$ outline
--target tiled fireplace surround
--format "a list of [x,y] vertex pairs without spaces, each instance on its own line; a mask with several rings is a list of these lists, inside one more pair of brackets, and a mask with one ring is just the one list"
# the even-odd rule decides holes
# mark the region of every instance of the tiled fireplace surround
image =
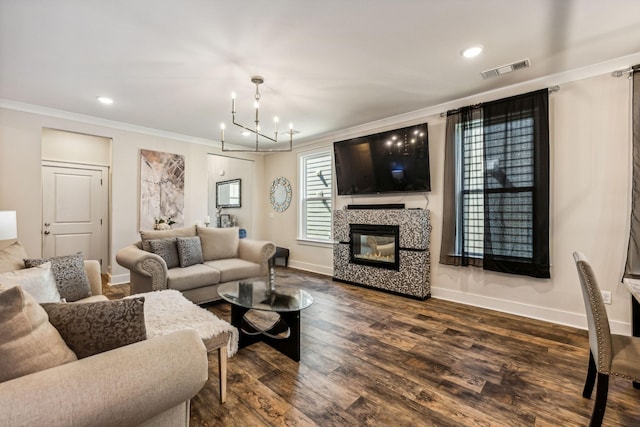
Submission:
[[[360,285],[423,300],[430,297],[430,233],[431,229],[429,211],[424,209],[370,209],[346,208],[333,212],[334,232],[333,262],[334,266],[334,280]],[[350,224],[399,225],[399,271],[365,265],[350,263]]]

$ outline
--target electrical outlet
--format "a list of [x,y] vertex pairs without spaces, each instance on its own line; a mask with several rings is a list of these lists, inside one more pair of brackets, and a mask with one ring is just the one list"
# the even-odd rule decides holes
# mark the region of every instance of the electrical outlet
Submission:
[[604,304],[611,304],[611,292],[609,291],[601,291],[602,296]]

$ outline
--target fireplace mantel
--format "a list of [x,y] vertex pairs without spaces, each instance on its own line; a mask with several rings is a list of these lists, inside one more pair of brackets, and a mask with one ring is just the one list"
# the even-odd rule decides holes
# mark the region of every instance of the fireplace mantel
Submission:
[[[364,286],[419,299],[425,299],[430,297],[430,254],[429,250],[431,229],[429,211],[422,209],[342,209],[333,212],[334,232],[334,280]],[[392,270],[373,266],[350,263],[350,224],[390,225],[399,226],[399,270]]]

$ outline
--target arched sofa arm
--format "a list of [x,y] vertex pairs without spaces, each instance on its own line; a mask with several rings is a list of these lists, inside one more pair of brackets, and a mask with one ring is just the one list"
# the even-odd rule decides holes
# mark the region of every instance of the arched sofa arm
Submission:
[[261,273],[266,274],[268,270],[268,260],[275,254],[276,248],[274,243],[267,241],[247,239],[240,239],[239,242],[238,253],[238,257],[242,259],[256,263],[261,265]]
[[96,260],[84,260],[84,266],[91,289],[92,295],[102,295],[102,284],[101,269],[100,262]]
[[138,242],[138,244],[129,245],[119,250],[116,254],[116,260],[118,264],[130,270],[130,274],[131,294],[135,294],[157,290],[167,289],[167,281],[168,271],[166,263],[159,255],[141,249]]
[[188,402],[206,383],[208,376],[208,366],[207,353],[203,343],[196,331],[187,329],[156,337],[55,367],[0,383],[0,397],[2,404],[0,415],[0,426],[128,426],[139,425],[149,420],[157,420],[169,411],[182,409],[182,419],[189,417]]

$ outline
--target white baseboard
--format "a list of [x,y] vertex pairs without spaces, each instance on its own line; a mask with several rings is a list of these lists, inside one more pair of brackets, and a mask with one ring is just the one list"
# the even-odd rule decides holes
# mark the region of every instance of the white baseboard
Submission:
[[[574,313],[521,303],[465,293],[458,291],[443,288],[431,287],[431,293],[432,297],[459,303],[493,310],[569,326],[585,330],[587,329],[587,323],[586,314],[578,313]],[[631,335],[631,324],[618,321],[610,321],[611,332],[616,334]]]
[[129,273],[123,273],[125,274],[115,275],[111,275],[109,282],[112,285],[117,285],[127,283],[131,282],[130,281],[130,277]]
[[300,270],[307,271],[328,276],[333,276],[333,266],[329,267],[322,265],[315,264],[302,262],[289,259],[289,266]]

